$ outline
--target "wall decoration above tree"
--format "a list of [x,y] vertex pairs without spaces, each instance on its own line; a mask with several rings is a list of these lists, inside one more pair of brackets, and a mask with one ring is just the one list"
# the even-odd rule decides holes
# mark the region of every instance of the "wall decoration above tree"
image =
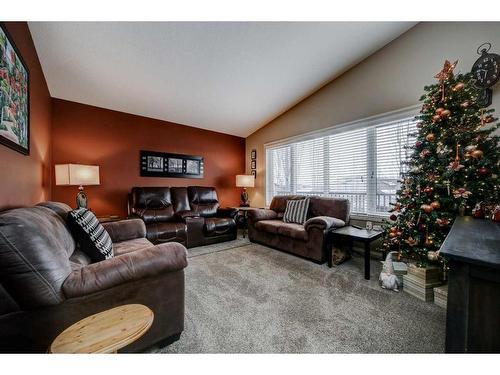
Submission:
[[27,155],[29,151],[29,73],[26,65],[3,24],[0,24],[0,143]]
[[455,77],[453,71],[457,63],[446,61],[443,68],[436,76],[438,83],[424,87],[425,93],[420,99],[423,103],[418,120],[418,132],[411,156],[406,162],[406,172],[403,173],[397,199],[393,204],[390,220],[386,225],[383,246],[386,251],[395,250],[415,261],[418,266],[424,267],[430,262],[445,262],[439,255],[439,249],[457,215],[470,214],[475,205],[493,206],[500,202],[499,176],[500,172],[500,150],[498,146],[499,137],[492,134],[500,125],[494,123],[497,119],[492,116],[493,109],[482,108],[480,100],[482,90],[477,88],[472,74],[460,74]]

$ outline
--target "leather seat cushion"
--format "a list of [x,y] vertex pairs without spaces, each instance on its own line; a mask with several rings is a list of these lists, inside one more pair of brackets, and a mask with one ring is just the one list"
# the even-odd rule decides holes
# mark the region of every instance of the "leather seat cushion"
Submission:
[[113,243],[113,247],[115,256],[117,256],[135,251],[145,249],[154,246],[150,241],[145,238],[137,238],[135,239],[129,240]]
[[164,222],[162,223],[149,223],[146,225],[147,229],[147,238],[152,241],[163,242],[175,241],[182,242],[186,240],[186,223]]
[[264,231],[269,233],[278,234],[278,228],[285,223],[281,220],[263,220],[256,223],[255,222],[255,227],[259,230]]
[[205,234],[209,236],[218,235],[226,233],[236,226],[235,221],[231,218],[205,218],[204,230]]
[[282,225],[278,227],[278,234],[279,234],[296,239],[307,241],[308,237],[307,231],[305,230],[304,226],[299,224],[293,223],[283,223]]

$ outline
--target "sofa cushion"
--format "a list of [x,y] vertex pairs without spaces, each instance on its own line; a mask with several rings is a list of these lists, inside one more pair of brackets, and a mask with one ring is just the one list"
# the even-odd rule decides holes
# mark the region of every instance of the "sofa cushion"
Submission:
[[336,218],[348,223],[350,214],[350,203],[348,199],[342,198],[314,197],[310,197],[309,213],[309,217],[326,216]]
[[113,257],[113,246],[111,238],[108,233],[100,223],[92,211],[85,208],[80,208],[69,213],[68,218],[68,224],[70,229],[81,249],[84,252],[91,258],[93,262],[96,262],[111,258]]
[[278,234],[278,228],[285,223],[281,220],[262,220],[255,223],[255,227],[259,230],[264,231],[270,233]]
[[188,193],[191,209],[198,213],[203,217],[212,217],[216,216],[219,203],[217,193],[214,187],[190,186],[188,188]]
[[184,242],[186,239],[186,224],[182,222],[174,223],[176,222],[165,222],[163,223],[150,223],[146,225],[147,229],[147,239],[155,243],[158,242],[166,242],[173,241]]
[[271,202],[269,209],[274,211],[278,213],[278,214],[283,213],[285,212],[287,203],[290,200],[298,200],[305,199],[305,197],[304,196],[296,195],[288,195],[284,196],[274,196]]
[[113,249],[115,256],[117,256],[135,251],[145,249],[149,247],[154,246],[150,241],[145,238],[139,238],[135,239],[118,242],[113,243]]
[[235,221],[231,218],[205,218],[204,230],[205,234],[209,236],[218,235],[226,233],[232,229],[235,225]]
[[131,194],[131,212],[143,219],[145,223],[171,221],[175,221],[174,210],[172,204],[171,190],[167,187],[133,187]]
[[309,198],[301,200],[290,200],[287,202],[287,206],[282,220],[286,223],[294,223],[303,225],[305,222],[307,217],[309,205]]
[[308,234],[303,225],[294,223],[283,223],[282,225],[278,227],[278,234],[282,235],[296,239],[307,241],[308,239]]
[[69,255],[73,253],[75,243],[65,223],[57,213],[46,207],[37,206],[26,208],[22,208],[5,211],[0,214],[0,283],[21,308],[27,309],[41,306],[54,305],[63,301],[62,284],[71,271]]

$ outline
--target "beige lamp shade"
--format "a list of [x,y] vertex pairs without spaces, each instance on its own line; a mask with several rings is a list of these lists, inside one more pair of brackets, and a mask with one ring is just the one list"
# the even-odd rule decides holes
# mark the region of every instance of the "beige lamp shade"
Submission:
[[253,175],[236,175],[236,186],[239,187],[254,187],[255,185],[255,179]]
[[59,164],[55,166],[55,175],[56,185],[74,185],[78,186],[93,185],[100,185],[99,170],[99,166],[88,165],[72,164]]

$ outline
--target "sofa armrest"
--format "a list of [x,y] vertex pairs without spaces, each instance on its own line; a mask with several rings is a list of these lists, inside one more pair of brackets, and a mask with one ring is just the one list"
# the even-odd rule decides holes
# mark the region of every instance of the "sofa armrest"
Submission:
[[235,219],[235,218],[238,213],[238,209],[230,207],[225,207],[223,208],[218,208],[217,211],[216,216],[219,218],[230,218]]
[[306,231],[312,228],[317,228],[323,230],[327,230],[331,228],[335,228],[342,227],[346,225],[344,221],[333,217],[325,216],[318,216],[309,219],[305,222],[304,227]]
[[200,217],[200,214],[194,211],[190,210],[183,210],[185,211],[180,211],[175,213],[175,216],[180,220],[184,222],[186,221],[186,218],[199,217]]
[[112,242],[119,242],[138,238],[142,238],[146,237],[146,228],[143,220],[139,219],[128,219],[114,222],[110,222],[102,223],[103,226],[109,234],[111,238]]
[[257,222],[263,220],[269,220],[276,219],[278,215],[275,211],[268,209],[251,209],[253,210],[249,210],[247,214],[249,219],[253,222]]
[[64,282],[62,287],[64,293],[67,298],[71,298],[80,297],[117,286],[125,283],[159,275],[164,273],[173,272],[184,269],[187,265],[187,252],[185,247],[181,244],[172,242],[149,247],[149,248],[128,253],[83,267],[70,273]]

